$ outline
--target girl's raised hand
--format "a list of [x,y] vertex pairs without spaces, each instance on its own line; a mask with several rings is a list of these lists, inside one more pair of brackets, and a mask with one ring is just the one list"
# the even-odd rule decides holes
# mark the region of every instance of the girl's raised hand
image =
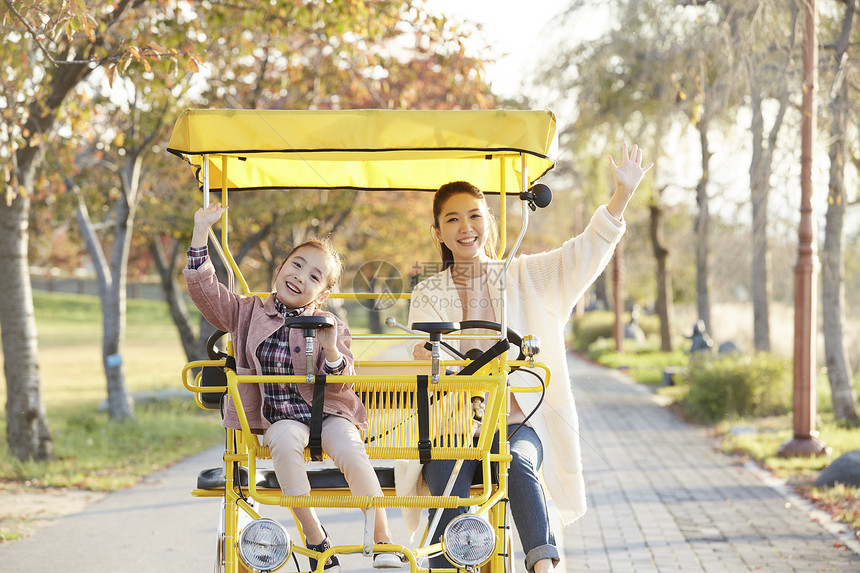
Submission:
[[203,225],[207,227],[210,227],[219,220],[226,209],[220,202],[215,202],[205,208],[201,207],[195,212],[194,219],[195,225]]
[[202,247],[207,245],[209,228],[217,221],[219,220],[226,209],[220,202],[212,203],[207,207],[198,209],[194,215],[194,228],[192,234],[191,247]]

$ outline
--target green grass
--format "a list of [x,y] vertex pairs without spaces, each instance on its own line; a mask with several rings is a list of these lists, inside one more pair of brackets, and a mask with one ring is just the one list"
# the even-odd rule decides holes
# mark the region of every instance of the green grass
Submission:
[[216,444],[222,434],[219,415],[201,410],[190,400],[172,399],[136,406],[136,421],[111,421],[106,413],[89,408],[73,408],[53,416],[51,420],[56,459],[50,462],[21,462],[7,455],[0,464],[0,482],[20,484],[35,488],[58,487],[70,487],[98,491],[111,491],[132,485],[145,475]]
[[[9,454],[6,439],[0,446],[0,487],[23,484],[32,487],[75,487],[92,490],[108,491],[128,486],[142,476],[217,443],[222,435],[218,414],[198,409],[190,399],[173,399],[141,404],[136,407],[137,421],[113,421],[98,407],[106,397],[106,381],[102,365],[102,328],[100,303],[96,296],[37,292],[33,293],[38,332],[41,390],[54,440],[56,460],[49,462],[20,462]],[[179,373],[186,360],[165,303],[131,299],[128,303],[126,339],[122,349],[127,389],[131,394],[181,388]],[[6,421],[5,412],[0,413],[0,429],[5,437]],[[6,387],[0,387],[0,398],[5,402]]]
[[[106,382],[102,361],[102,320],[99,299],[93,296],[34,291],[35,314],[39,336],[39,363],[42,395],[51,421],[66,410],[78,408],[94,408],[106,395]],[[123,358],[127,390],[132,393],[180,387],[179,372],[186,361],[176,329],[170,317],[166,303],[132,299],[128,303],[126,336],[121,351]],[[0,388],[0,399],[5,400],[6,388],[4,383]]]
[[779,457],[778,452],[781,445],[792,438],[792,415],[764,418],[743,418],[715,425],[717,432],[722,438],[722,450],[728,453],[751,457],[779,477],[795,482],[812,481],[832,460],[849,451],[860,449],[860,431],[835,422],[832,415],[819,414],[820,421],[818,425],[819,437],[830,450],[830,455],[818,457]]
[[654,386],[661,385],[663,381],[663,372],[666,367],[685,367],[689,359],[688,355],[682,350],[678,350],[668,353],[659,351],[659,341],[654,337],[650,337],[646,341],[639,343],[628,340],[624,342],[623,352],[616,352],[613,339],[600,338],[588,348],[589,357],[604,366],[614,369],[623,369],[633,378],[640,383]]

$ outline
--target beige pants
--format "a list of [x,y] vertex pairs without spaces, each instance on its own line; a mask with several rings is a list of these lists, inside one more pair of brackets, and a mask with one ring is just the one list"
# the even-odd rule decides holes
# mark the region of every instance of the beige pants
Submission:
[[[323,421],[321,436],[322,448],[344,475],[353,496],[382,496],[382,491],[357,429],[353,424],[344,418],[336,416],[329,416]],[[310,495],[310,485],[307,477],[304,456],[304,452],[309,440],[310,429],[306,424],[292,420],[280,420],[269,427],[265,432],[264,441],[270,449],[274,468],[284,496]]]

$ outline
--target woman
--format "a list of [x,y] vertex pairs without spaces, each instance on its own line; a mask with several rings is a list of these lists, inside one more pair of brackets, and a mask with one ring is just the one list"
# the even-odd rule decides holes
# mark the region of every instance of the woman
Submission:
[[[506,293],[501,292],[502,261],[496,261],[493,247],[494,223],[482,191],[464,181],[445,184],[434,194],[432,231],[439,244],[445,270],[417,284],[412,293],[409,323],[435,321],[489,320],[500,323],[502,301],[506,299],[508,326],[523,335],[537,335],[542,345],[541,359],[549,365],[554,377],[542,406],[510,440],[512,459],[509,469],[509,495],[511,511],[526,555],[525,565],[529,573],[551,571],[559,561],[559,550],[549,524],[549,511],[544,490],[538,475],[539,469],[565,525],[584,514],[586,506],[578,433],[578,422],[566,362],[563,331],[575,304],[608,263],[625,230],[623,214],[637,186],[654,163],[642,168],[642,151],[635,144],[629,152],[625,143],[620,166],[609,156],[609,165],[617,186],[609,202],[597,210],[585,231],[551,251],[514,258],[506,274]],[[438,459],[418,469],[413,463],[398,470],[398,488],[401,495],[416,494],[425,483],[433,495],[442,495],[454,462]],[[509,436],[537,406],[540,393],[512,394],[508,432]],[[451,494],[467,498],[475,462],[466,462]],[[446,509],[432,541],[436,543],[447,522],[466,508]],[[539,382],[521,373],[513,373],[512,386],[534,386]],[[475,346],[485,350],[493,341],[462,341],[461,352]],[[418,343],[413,350],[413,358],[428,360],[430,352]],[[450,567],[444,555],[430,559],[430,567]],[[418,522],[405,512],[408,526],[416,527]]]

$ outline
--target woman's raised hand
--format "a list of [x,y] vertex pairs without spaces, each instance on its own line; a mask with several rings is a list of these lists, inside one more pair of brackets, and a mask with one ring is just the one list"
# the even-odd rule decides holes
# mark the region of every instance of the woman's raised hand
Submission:
[[616,164],[615,160],[609,155],[610,168],[616,183],[616,189],[607,206],[611,214],[617,219],[621,219],[628,203],[633,194],[646,173],[654,165],[651,161],[646,167],[642,167],[642,150],[635,143],[629,151],[626,142],[622,148],[622,160],[620,165]]
[[610,167],[615,178],[617,185],[627,187],[632,191],[635,190],[647,171],[653,166],[653,162],[649,163],[647,167],[642,168],[642,149],[635,144],[633,145],[628,154],[627,144],[624,142],[622,150],[622,161],[620,166],[616,164],[612,156],[609,155]]

